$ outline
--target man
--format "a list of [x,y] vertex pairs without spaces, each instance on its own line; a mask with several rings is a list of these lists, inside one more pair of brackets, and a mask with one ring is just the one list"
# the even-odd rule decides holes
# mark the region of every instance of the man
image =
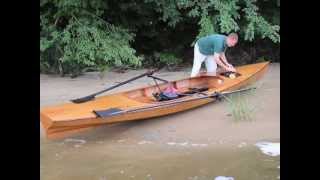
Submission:
[[193,66],[191,74],[191,77],[194,77],[198,75],[201,68],[202,63],[205,61],[206,66],[208,75],[216,75],[217,65],[218,65],[225,71],[229,71],[236,72],[235,68],[230,64],[228,62],[225,55],[225,51],[227,47],[231,47],[235,46],[238,41],[238,36],[236,33],[232,33],[227,36],[219,34],[215,34],[200,38],[196,43],[194,49],[194,59]]

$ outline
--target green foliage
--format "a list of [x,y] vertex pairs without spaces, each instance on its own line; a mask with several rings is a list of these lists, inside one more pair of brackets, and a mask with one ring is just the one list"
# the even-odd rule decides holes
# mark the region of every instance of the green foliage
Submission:
[[[262,15],[258,13],[259,7],[255,4],[257,0],[211,0],[203,1],[181,0],[176,1],[156,0],[145,0],[144,2],[153,3],[157,6],[157,11],[162,13],[162,20],[171,26],[175,27],[177,23],[189,21],[189,18],[198,18],[200,27],[199,29],[199,33],[196,39],[212,32],[229,34],[231,32],[236,32],[240,31],[240,34],[244,34],[244,40],[253,41],[256,37],[267,38],[271,39],[275,43],[280,43],[280,36],[279,34],[280,26],[269,23]],[[277,8],[281,5],[279,0],[267,2],[272,3],[272,7],[277,10],[275,14],[272,18],[274,22],[278,22],[274,19],[279,19],[279,11]],[[186,12],[184,16],[182,12]]]
[[[98,69],[105,69],[106,66],[127,66],[136,67],[141,65],[141,58],[136,56],[135,51],[130,45],[134,38],[134,34],[130,33],[127,29],[107,23],[98,16],[103,15],[103,10],[104,4],[100,1],[58,0],[60,1],[40,2],[42,8],[45,12],[40,17],[41,22],[40,41],[40,67],[44,72],[51,68],[62,74],[69,73],[77,75],[87,68]],[[52,57],[52,51],[56,52]]]
[[155,67],[159,67],[160,68],[165,67],[170,70],[173,69],[182,62],[182,59],[177,57],[172,53],[166,52],[156,52],[147,58],[149,59],[147,64],[146,65]]
[[272,25],[269,23],[261,16],[260,17],[258,13],[257,12],[259,8],[253,3],[257,1],[255,0],[245,0],[246,8],[242,9],[245,13],[245,17],[249,22],[246,29],[244,39],[252,41],[253,40],[255,36],[255,32],[259,34],[263,38],[267,37],[276,43],[280,42],[280,37],[279,33],[280,27],[279,25]]
[[163,21],[168,23],[169,26],[174,27],[175,27],[178,22],[179,22],[183,19],[181,15],[175,2],[176,1],[160,0],[145,0],[146,3],[154,3],[156,4],[158,8],[155,8],[156,11],[160,13],[162,13],[162,15],[159,19]]
[[200,31],[198,35],[192,44],[192,46],[195,44],[196,40],[197,40],[202,37],[215,33],[216,33],[215,29],[214,28],[215,26],[212,20],[210,19],[214,19],[212,17],[204,16],[202,16],[200,21],[199,22],[200,27]]
[[263,62],[267,61],[265,57],[263,55],[261,58],[260,56],[257,60],[257,62]]
[[146,0],[142,1],[134,0],[129,2],[116,0],[40,0],[40,72],[79,75],[82,71],[93,70],[104,71],[113,67],[133,68],[152,65],[157,66],[167,65],[169,67],[182,63],[182,58],[198,38],[214,33],[220,33],[227,34],[231,32],[237,32],[240,36],[240,41],[255,42],[260,39],[266,39],[276,44],[280,44],[280,23],[279,19],[280,13],[280,0],[259,1],[253,0],[174,0]]
[[238,0],[228,1],[223,1],[215,0],[214,3],[214,8],[220,13],[218,13],[220,29],[220,33],[226,33],[235,32],[239,30],[239,27],[236,21],[235,20],[240,18],[240,16],[238,12],[239,6],[237,6]]
[[181,64],[181,59],[177,58],[174,54],[170,53],[162,52],[164,53],[157,53],[155,54],[157,61],[158,59],[160,63],[165,65],[168,66],[175,66],[179,64],[180,62]]

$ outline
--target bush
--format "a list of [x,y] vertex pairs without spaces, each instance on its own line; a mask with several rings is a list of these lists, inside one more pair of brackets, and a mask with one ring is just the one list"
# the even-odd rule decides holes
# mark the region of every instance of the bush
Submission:
[[[196,40],[209,34],[216,33],[227,34],[231,32],[237,32],[240,36],[240,41],[250,45],[246,48],[253,52],[263,40],[271,41],[273,50],[267,50],[272,53],[274,49],[279,49],[280,39],[280,20],[280,0],[259,1],[253,0],[206,0],[202,1],[184,0],[167,1],[163,0],[146,0],[142,1],[134,0],[129,2],[116,0],[40,0],[40,72],[79,75],[82,71],[93,70],[98,70],[102,71],[111,67],[137,68],[143,66],[163,66],[172,67],[182,63],[186,52],[190,51]],[[259,53],[249,53],[251,57],[245,59],[256,59]],[[273,57],[278,58],[280,52],[276,50],[277,55],[268,55],[261,53],[266,57]]]
[[[175,27],[179,23],[184,23],[191,18],[198,18],[200,27],[197,39],[203,36],[213,33],[223,33],[227,34],[231,32],[238,32],[244,36],[244,40],[253,41],[256,37],[267,38],[271,39],[275,43],[280,43],[280,36],[279,34],[280,26],[271,24],[258,12],[259,8],[257,5],[257,0],[212,0],[204,1],[182,0],[173,1],[157,0],[145,0],[145,2],[152,3],[157,6],[157,11],[162,14],[161,20],[167,22],[169,26]],[[269,13],[267,18],[275,19],[279,19],[279,9],[280,5],[278,1],[275,0],[271,1],[258,2],[260,6],[270,6],[273,14]]]
[[98,70],[103,69],[107,66],[124,66],[137,67],[141,65],[141,58],[134,55],[135,51],[129,44],[133,41],[134,35],[124,28],[110,24],[99,18],[103,12],[96,9],[89,11],[95,5],[94,2],[100,2],[99,6],[94,8],[103,9],[104,4],[99,1],[76,1],[60,0],[43,3],[41,7],[46,10],[40,18],[41,22],[40,41],[40,67],[43,72],[49,71],[57,72],[61,74],[70,73],[74,76],[89,68]]

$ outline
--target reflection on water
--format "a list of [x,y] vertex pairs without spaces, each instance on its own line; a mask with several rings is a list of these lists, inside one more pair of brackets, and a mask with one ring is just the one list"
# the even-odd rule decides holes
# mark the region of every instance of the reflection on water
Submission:
[[192,144],[204,144],[195,142],[179,142],[157,143],[149,141],[130,142],[122,140],[109,142],[99,141],[87,141],[80,139],[69,139],[58,141],[47,141],[40,138],[41,148],[41,166],[40,171],[42,180],[92,180],[115,180],[132,179],[161,180],[165,179],[206,180],[212,180],[218,177],[232,177],[236,180],[267,180],[278,179],[280,175],[280,156],[273,157],[262,153],[254,144],[247,144],[243,143],[223,146],[209,143],[207,146],[192,146]]
[[264,142],[260,142],[255,145],[260,148],[263,153],[271,156],[276,156],[280,155],[280,143]]

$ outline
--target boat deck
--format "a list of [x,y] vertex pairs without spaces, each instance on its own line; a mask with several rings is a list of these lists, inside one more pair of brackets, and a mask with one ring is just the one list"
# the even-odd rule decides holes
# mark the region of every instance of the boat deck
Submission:
[[[156,85],[152,86],[148,86],[123,92],[97,97],[94,100],[83,103],[67,103],[54,106],[43,107],[40,112],[40,118],[48,135],[56,135],[61,132],[61,133],[78,129],[86,128],[103,124],[121,122],[160,116],[171,114],[189,109],[203,105],[213,101],[211,98],[185,102],[167,106],[166,103],[187,99],[193,97],[188,96],[180,97],[182,98],[166,101],[158,101],[153,97],[153,93],[158,93],[160,87],[161,91],[168,87],[168,83],[160,83],[158,88]],[[246,86],[260,78],[267,69],[269,63],[257,63],[259,64],[248,65],[237,67],[237,72],[241,74],[238,78],[232,79],[222,76],[203,76],[179,80],[171,82],[174,87],[181,93],[189,92],[189,88],[208,88],[208,90],[203,93],[209,93],[233,90]],[[137,108],[143,108],[152,106],[157,106],[160,104],[165,105],[139,112],[129,113],[124,113],[118,116],[103,118],[98,117],[94,111],[104,111],[112,108],[116,108],[124,111]]]

